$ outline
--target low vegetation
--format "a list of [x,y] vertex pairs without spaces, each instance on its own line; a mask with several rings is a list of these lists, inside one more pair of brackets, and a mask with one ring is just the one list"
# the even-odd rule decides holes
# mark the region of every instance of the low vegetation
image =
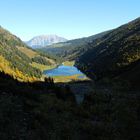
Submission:
[[[64,83],[74,81],[79,81],[90,80],[83,74],[74,74],[76,75],[66,76],[62,75],[58,76],[54,76],[51,78],[53,78],[55,82],[63,82]],[[82,76],[84,76],[84,78],[79,78]]]
[[41,64],[34,62],[33,63],[32,61],[31,66],[41,70],[43,73],[44,70],[48,70],[52,69],[56,67],[56,65],[47,65]]
[[18,47],[16,48],[22,52],[22,53],[26,54],[29,58],[33,58],[39,54],[33,50],[26,47]]
[[62,65],[69,66],[74,66],[75,62],[76,61],[66,61],[62,63],[64,64]]

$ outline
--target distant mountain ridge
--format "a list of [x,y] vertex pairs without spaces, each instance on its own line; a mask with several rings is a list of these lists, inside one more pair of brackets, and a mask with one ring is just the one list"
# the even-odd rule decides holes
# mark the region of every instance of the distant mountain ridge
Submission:
[[112,31],[110,30],[108,31],[107,31],[97,34],[87,37],[80,38],[78,39],[70,40],[63,42],[58,43],[46,46],[42,48],[40,48],[40,51],[45,52],[49,52],[51,54],[55,55],[64,59],[74,60],[81,55],[87,50],[91,47],[88,44],[94,41],[95,40],[100,38],[107,34],[108,33]]
[[68,40],[62,37],[60,37],[56,35],[41,35],[39,36],[33,37],[32,39],[26,42],[25,43],[32,48],[36,49],[34,48],[40,48],[44,47],[48,45],[51,45],[55,43],[64,42]]

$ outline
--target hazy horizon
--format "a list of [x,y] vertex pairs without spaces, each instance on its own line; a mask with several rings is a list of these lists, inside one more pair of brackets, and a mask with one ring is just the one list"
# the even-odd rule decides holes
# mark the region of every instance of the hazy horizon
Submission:
[[98,0],[93,1],[91,0],[82,1],[78,0],[76,1],[72,0],[70,1],[58,0],[60,1],[54,0],[35,0],[37,1],[32,0],[28,1],[22,0],[18,1],[18,0],[6,0],[1,2],[1,8],[0,17],[1,21],[0,25],[22,39],[23,41],[27,41],[34,37],[34,36],[54,34],[65,38],[69,40],[78,38],[87,37],[95,34],[115,28],[139,17],[140,9],[139,10],[140,1],[136,0],[123,0],[125,1],[119,0],[115,1],[109,0],[108,1]]

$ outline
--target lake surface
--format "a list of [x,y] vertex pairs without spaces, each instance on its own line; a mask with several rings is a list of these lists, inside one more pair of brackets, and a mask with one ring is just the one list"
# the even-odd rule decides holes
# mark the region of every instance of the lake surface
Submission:
[[85,78],[85,75],[79,70],[74,66],[69,66],[61,65],[56,68],[49,70],[45,70],[44,73],[45,74],[48,76],[52,77],[55,76],[69,76],[76,75],[80,75],[79,78]]

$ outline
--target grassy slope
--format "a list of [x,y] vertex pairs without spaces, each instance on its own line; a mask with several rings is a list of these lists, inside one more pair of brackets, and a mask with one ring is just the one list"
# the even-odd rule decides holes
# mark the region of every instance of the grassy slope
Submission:
[[62,65],[69,66],[74,66],[75,62],[76,61],[66,61],[62,63],[64,64]]
[[42,64],[35,62],[31,62],[30,66],[31,64],[31,66],[40,70],[43,72],[45,70],[47,70],[55,68],[57,64],[56,65],[56,61],[52,59],[47,57],[48,56],[43,56],[38,52],[29,48],[25,47],[27,48],[23,47],[17,47],[18,49],[30,58],[33,59],[31,58],[38,57],[43,57],[49,64],[48,65]]
[[19,50],[23,53],[27,55],[28,57],[33,58],[38,55],[38,53],[31,49],[24,47],[17,47],[18,51]]
[[54,65],[52,64],[56,64],[56,62],[53,58],[49,58],[51,57],[46,55],[44,56],[40,53],[36,51],[31,49],[32,48],[24,47],[17,47],[18,50],[19,48],[19,50],[30,58],[35,58],[33,57],[39,56],[45,58],[47,62],[48,61],[50,64]]
[[45,65],[34,62],[30,64],[32,65],[30,66],[32,66],[39,69],[43,72],[44,70],[48,70],[52,69],[56,67],[56,64],[50,65]]

